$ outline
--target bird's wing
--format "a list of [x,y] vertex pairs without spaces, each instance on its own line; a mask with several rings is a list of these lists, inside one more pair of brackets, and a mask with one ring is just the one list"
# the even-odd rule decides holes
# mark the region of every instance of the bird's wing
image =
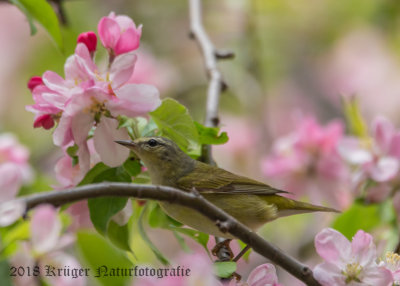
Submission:
[[278,193],[286,193],[285,191],[281,191],[263,183],[253,180],[249,178],[236,175],[220,168],[207,165],[207,167],[201,166],[201,163],[196,166],[194,171],[187,175],[180,178],[177,182],[177,187],[181,189],[189,191],[194,188],[201,193],[216,193],[247,194],[268,195],[272,195]]

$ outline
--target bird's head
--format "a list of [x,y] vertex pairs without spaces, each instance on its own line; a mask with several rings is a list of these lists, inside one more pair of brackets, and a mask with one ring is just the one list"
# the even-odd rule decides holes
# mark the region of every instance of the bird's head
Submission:
[[182,168],[192,164],[193,160],[180,149],[176,143],[171,140],[164,137],[142,137],[144,138],[139,138],[133,141],[130,140],[114,141],[130,149],[137,154],[137,155],[144,163],[149,170],[150,174],[155,173],[165,176],[173,175],[170,172],[177,172]]

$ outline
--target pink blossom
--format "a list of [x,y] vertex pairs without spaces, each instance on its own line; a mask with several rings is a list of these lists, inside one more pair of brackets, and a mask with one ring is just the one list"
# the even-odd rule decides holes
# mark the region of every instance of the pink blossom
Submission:
[[[79,164],[73,165],[73,159],[64,151],[64,155],[57,162],[55,166],[55,172],[56,178],[60,186],[54,186],[54,188],[59,189],[63,189],[67,188],[74,187],[83,179],[86,174],[86,171],[81,169]],[[94,147],[93,140],[92,138],[87,141],[88,150],[90,155],[90,162],[89,167],[92,167],[101,161]]]
[[35,87],[40,86],[38,85],[43,85],[43,81],[41,77],[39,76],[34,76],[30,78],[27,85],[30,90],[33,91]]
[[[80,286],[85,284],[85,277],[80,277],[74,278],[71,276],[62,276],[50,277],[46,276],[45,266],[49,265],[62,268],[67,267],[71,269],[76,268],[80,268],[78,261],[73,257],[62,252],[62,249],[71,244],[75,240],[70,234],[61,234],[62,228],[61,222],[54,207],[50,205],[39,205],[33,212],[30,227],[31,236],[30,241],[23,243],[21,248],[11,259],[11,263],[16,266],[30,266],[33,272],[33,267],[38,266],[41,278],[51,285],[62,286]],[[16,277],[15,282],[16,285],[29,285],[24,283],[31,285],[40,285],[39,280],[35,279],[30,280],[25,277]]]
[[327,286],[335,285],[339,286],[354,285],[362,285],[389,286],[393,282],[393,278],[391,272],[383,266],[379,266],[376,262],[377,256],[375,247],[372,236],[360,229],[353,238],[351,243],[340,233],[330,228],[326,228],[319,232],[315,238],[315,245],[317,252],[325,261],[314,268],[314,276],[322,285]]
[[52,128],[55,124],[55,120],[57,120],[62,112],[63,104],[66,100],[64,96],[56,92],[51,90],[44,85],[41,85],[36,87],[33,91],[33,98],[36,104],[26,106],[26,110],[35,113],[34,128],[43,127],[46,129]]
[[17,141],[14,135],[8,133],[0,134],[0,202],[1,202],[13,199],[17,194],[22,185],[31,181],[32,175],[32,171],[28,163],[29,151]]
[[92,53],[96,51],[97,43],[97,37],[95,33],[91,31],[82,33],[78,36],[77,43],[81,43],[85,44],[89,52]]
[[286,136],[275,141],[271,155],[267,156],[262,163],[262,170],[267,177],[278,179],[284,182],[283,188],[288,191],[294,193],[298,196],[306,192],[310,195],[311,199],[315,202],[327,201],[336,205],[336,207],[345,207],[350,203],[351,199],[350,193],[347,191],[349,180],[349,173],[346,166],[336,150],[336,146],[343,135],[343,127],[340,122],[334,121],[325,126],[319,125],[313,117],[305,117],[299,124],[297,130]]
[[104,46],[114,55],[118,55],[129,52],[135,50],[139,47],[142,30],[142,26],[137,27],[130,17],[124,15],[120,15],[116,16],[114,12],[111,12],[108,17],[103,17],[100,21],[98,25],[98,32],[101,41]]
[[393,285],[400,285],[400,255],[396,253],[392,252],[387,252],[384,258],[379,264],[380,266],[384,266],[385,267],[390,271],[391,271],[393,278]]
[[10,225],[22,217],[26,210],[26,204],[24,201],[20,200],[12,200],[10,201],[4,202],[0,202],[0,226],[2,227]]
[[271,264],[268,263],[257,266],[254,270],[252,270],[248,277],[247,282],[236,282],[235,280],[231,280],[229,286],[280,286],[282,285],[278,283],[278,278],[276,272],[275,266]]
[[370,138],[363,138],[349,137],[343,138],[338,146],[341,156],[351,164],[360,167],[354,181],[356,188],[360,186],[364,180],[371,180],[377,183],[368,188],[367,198],[371,201],[378,202],[383,200],[391,193],[391,187],[399,174],[400,168],[400,131],[395,129],[390,121],[383,117],[378,117],[373,121],[372,128],[372,133]]
[[54,143],[59,146],[65,146],[69,144],[73,141],[78,145],[79,149],[78,153],[80,168],[83,170],[88,170],[90,157],[86,141],[89,132],[92,128],[96,121],[98,121],[94,134],[94,145],[103,162],[110,166],[117,166],[127,159],[129,151],[120,148],[112,141],[116,140],[129,138],[127,131],[124,129],[117,129],[118,123],[115,119],[104,116],[106,112],[110,112],[112,117],[122,114],[129,116],[136,116],[143,115],[157,107],[160,103],[158,92],[154,87],[145,85],[135,85],[131,84],[124,86],[117,91],[115,96],[110,95],[99,89],[90,89],[79,95],[73,97],[66,108],[61,118],[58,126],[53,135]]

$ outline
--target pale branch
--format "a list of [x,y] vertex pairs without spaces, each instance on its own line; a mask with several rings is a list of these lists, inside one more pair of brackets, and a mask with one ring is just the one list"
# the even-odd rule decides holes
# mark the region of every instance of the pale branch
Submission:
[[[253,250],[281,267],[308,285],[315,286],[321,286],[314,278],[311,269],[268,242],[252,231],[246,226],[205,199],[196,191],[190,192],[184,192],[178,189],[164,186],[106,182],[108,183],[102,183],[94,184],[63,190],[38,193],[16,199],[19,202],[25,203],[26,211],[38,205],[47,203],[58,206],[86,199],[104,197],[133,197],[143,199],[148,199],[162,201],[166,201],[188,207],[197,211],[215,222],[221,231],[230,233],[250,246]],[[6,204],[11,202],[3,202]]]
[[[234,54],[229,51],[224,51],[215,49],[203,26],[201,0],[189,0],[190,32],[191,37],[198,43],[202,53],[207,74],[209,81],[208,85],[206,109],[205,119],[204,122],[206,126],[215,127],[219,125],[219,118],[218,114],[220,94],[222,90],[226,89],[227,85],[223,80],[217,65],[217,60],[233,58]],[[209,164],[216,165],[212,157],[211,145],[203,145],[200,160]],[[219,260],[224,261],[230,259],[230,250],[226,245],[222,245],[219,249],[217,253]],[[224,239],[216,237],[215,238],[216,243],[221,243]]]
[[219,118],[218,114],[219,100],[221,91],[225,89],[226,85],[222,78],[222,76],[217,66],[217,60],[231,58],[235,55],[229,51],[224,51],[216,50],[208,36],[203,26],[202,17],[201,0],[189,0],[190,24],[190,34],[197,42],[202,52],[209,81],[208,87],[206,111],[205,126],[214,127],[219,124]]

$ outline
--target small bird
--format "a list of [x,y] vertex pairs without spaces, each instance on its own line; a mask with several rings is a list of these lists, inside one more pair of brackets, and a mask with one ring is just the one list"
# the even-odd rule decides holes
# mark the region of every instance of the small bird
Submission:
[[[192,158],[185,153],[172,140],[162,137],[143,137],[133,141],[127,140],[116,142],[134,151],[146,166],[153,184],[171,186],[189,192],[194,188],[206,199],[244,224],[251,229],[255,231],[266,223],[281,217],[296,214],[314,212],[339,212],[334,209],[310,204],[293,200],[279,195],[286,192],[249,178],[231,173],[221,168],[200,162]],[[166,202],[160,202],[160,206],[167,214],[183,224],[208,234],[229,239],[235,238],[231,234],[221,232],[215,223],[191,208]]]

